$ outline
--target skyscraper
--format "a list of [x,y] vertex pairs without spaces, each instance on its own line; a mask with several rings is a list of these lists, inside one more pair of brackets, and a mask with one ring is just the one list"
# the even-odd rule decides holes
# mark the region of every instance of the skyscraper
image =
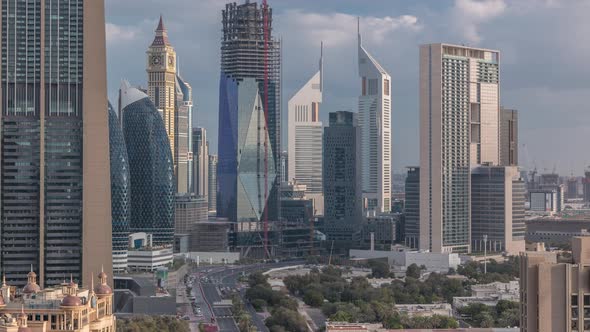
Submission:
[[288,165],[288,171],[289,177],[286,181],[296,180],[298,184],[305,185],[307,198],[313,200],[317,214],[323,215],[323,194],[322,173],[317,171],[322,168],[322,140],[323,130],[322,123],[319,118],[319,107],[322,100],[322,75],[323,57],[320,56],[319,69],[312,77],[288,102],[288,155],[290,159]]
[[194,194],[199,196],[208,197],[209,195],[209,186],[208,182],[209,174],[209,156],[207,136],[205,128],[198,127],[193,129],[193,136],[192,134],[193,141],[192,145],[193,149],[193,162],[194,168],[193,172]]
[[129,227],[130,219],[130,208],[131,200],[130,194],[131,188],[129,170],[129,162],[125,142],[120,123],[114,110],[109,102],[108,114],[109,118],[109,135],[111,194],[112,224],[112,243],[113,271],[118,272],[124,272],[127,268],[127,262],[129,242],[128,238],[130,233]]
[[192,87],[177,73],[176,80],[181,92],[183,97],[183,105],[187,108],[188,114],[188,118],[187,129],[188,135],[187,142],[188,140],[187,159],[187,192],[193,192],[193,157],[193,116],[194,118],[193,109],[193,104]]
[[405,235],[404,244],[411,248],[418,248],[420,225],[420,167],[408,167],[407,175],[405,183],[405,202],[404,206],[405,222]]
[[358,123],[361,130],[362,176],[363,199],[364,209],[369,211],[386,212],[391,211],[391,185],[392,179],[391,156],[391,77],[383,68],[366,50],[363,46],[359,28],[358,37],[358,57],[359,75],[361,79],[361,94],[358,101],[359,112],[358,117]]
[[518,166],[518,111],[516,110],[501,108],[500,111],[500,122],[499,126],[500,134],[499,150],[500,156],[500,165],[505,166]]
[[498,136],[499,52],[490,50],[445,44],[429,44],[420,46],[420,244],[420,248],[440,252],[470,252],[470,234],[471,206],[470,187],[471,183],[470,166],[479,164],[488,163],[497,165],[499,161]]
[[351,112],[340,111],[329,114],[329,126],[324,128],[323,149],[323,178],[325,206],[325,230],[328,240],[347,242],[349,246],[354,234],[360,230],[362,215],[362,203],[360,146],[361,142],[360,131],[356,123],[355,114]]
[[[181,85],[177,78],[176,53],[168,38],[168,32],[164,25],[162,16],[160,18],[153,41],[147,50],[148,96],[162,116],[173,155],[176,190],[180,193],[186,193],[188,189],[188,126],[188,106],[184,102],[184,95],[183,90],[186,86]],[[182,98],[176,95],[180,93],[183,94]],[[177,125],[177,121],[183,122]]]
[[[256,2],[247,1],[243,4],[229,3],[222,12],[223,33],[221,45],[221,65],[219,123],[219,149],[217,213],[221,217],[225,217],[232,221],[261,219],[266,213],[260,209],[268,211],[268,220],[279,220],[279,173],[280,147],[281,63],[280,42],[272,36],[272,9],[259,7]],[[265,43],[265,21],[267,25],[268,38]]]
[[21,286],[27,282],[26,273],[32,269],[38,273],[40,286],[45,287],[62,283],[64,275],[71,275],[82,283],[87,284],[92,274],[104,265],[106,273],[110,274],[112,263],[109,154],[106,80],[104,0],[77,0],[54,2],[31,0],[14,2],[2,1],[2,53],[1,92],[2,96],[1,161],[1,254],[0,258],[1,270],[11,284]]
[[208,158],[208,207],[210,212],[216,211],[217,203],[217,173],[218,159],[217,155],[209,155]]
[[158,245],[172,245],[174,238],[174,207],[175,189],[172,154],[168,137],[165,129],[164,122],[154,105],[145,93],[130,86],[128,82],[123,82],[120,90],[121,102],[122,126],[128,153],[131,184],[131,211],[130,228],[131,232],[145,232],[153,235],[153,244]]
[[505,252],[511,255],[516,255],[520,252],[525,250],[525,193],[525,185],[516,166],[480,166],[472,170],[471,193],[472,212],[471,233],[472,252],[483,252],[486,247],[488,253],[501,253]]
[[[266,126],[262,99],[260,95],[257,82],[252,78],[246,78],[240,82],[228,77],[222,77],[222,88],[220,96],[220,129],[218,179],[217,216],[228,218],[231,221],[244,221],[253,222],[262,221],[264,216],[264,210],[271,202],[271,181],[276,178],[275,162],[273,150],[268,147],[268,163],[264,162],[266,152],[264,145],[270,136]],[[269,181],[268,186],[265,185],[265,165]],[[228,124],[236,124],[235,128],[221,129]]]
[[177,75],[176,85],[175,102],[175,123],[174,137],[175,141],[173,145],[175,149],[173,153],[176,167],[175,172],[177,192],[181,194],[189,193],[189,182],[188,178],[189,172],[188,168],[189,150],[189,132],[193,126],[190,124],[189,107],[184,97],[183,88]]

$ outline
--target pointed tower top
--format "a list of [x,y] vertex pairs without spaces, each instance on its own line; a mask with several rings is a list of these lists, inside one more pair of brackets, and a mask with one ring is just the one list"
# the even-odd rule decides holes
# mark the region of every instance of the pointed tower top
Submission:
[[360,16],[357,16],[357,30],[358,40],[358,44],[361,45],[362,43],[362,39],[360,29]]
[[163,17],[164,16],[160,15],[159,22],[157,27],[155,31],[156,32],[155,37],[152,43],[152,46],[170,46],[170,43],[168,39],[168,34],[163,22]]
[[159,23],[157,27],[156,31],[166,31],[166,29],[163,22],[163,18],[162,14],[160,14]]

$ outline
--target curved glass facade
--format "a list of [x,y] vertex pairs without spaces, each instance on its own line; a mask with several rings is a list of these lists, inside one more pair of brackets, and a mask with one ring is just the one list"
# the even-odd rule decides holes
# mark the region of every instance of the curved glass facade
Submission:
[[141,96],[123,107],[122,114],[123,132],[128,153],[131,185],[131,208],[130,231],[135,232],[145,232],[153,235],[153,245],[172,245],[174,238],[174,206],[175,186],[174,167],[169,140],[162,118],[149,98],[136,89],[131,93]]
[[109,138],[110,160],[111,184],[112,241],[113,259],[113,271],[120,272],[126,270],[127,263],[128,238],[130,231],[130,181],[128,157],[125,142],[118,118],[110,103],[109,104],[108,114],[109,118]]

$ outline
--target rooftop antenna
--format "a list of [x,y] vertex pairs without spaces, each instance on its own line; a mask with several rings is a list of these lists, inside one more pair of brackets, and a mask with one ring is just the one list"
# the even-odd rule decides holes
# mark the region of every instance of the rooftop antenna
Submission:
[[323,92],[323,41],[321,41],[320,50],[320,59],[319,63],[320,77],[320,92]]
[[360,46],[362,42],[362,39],[360,31],[360,16],[357,16],[357,26],[358,42]]

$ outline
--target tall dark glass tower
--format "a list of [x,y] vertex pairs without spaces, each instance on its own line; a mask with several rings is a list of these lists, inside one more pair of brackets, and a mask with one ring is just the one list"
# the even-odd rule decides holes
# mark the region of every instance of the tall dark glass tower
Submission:
[[139,90],[130,86],[128,82],[123,82],[120,92],[121,113],[122,119],[124,136],[128,154],[131,185],[131,209],[130,232],[145,232],[153,235],[153,245],[172,245],[174,238],[174,210],[175,188],[174,166],[170,144],[163,120],[155,107],[146,94]]
[[130,215],[130,186],[129,163],[125,142],[118,117],[109,102],[109,137],[110,159],[111,183],[112,234],[113,268],[113,272],[124,272],[127,268],[127,258],[129,229]]
[[[217,215],[233,221],[260,221],[264,216],[264,210],[268,209],[268,220],[278,220],[280,214],[279,195],[279,173],[280,147],[281,47],[280,42],[272,36],[272,9],[267,8],[269,40],[266,49],[264,38],[264,9],[255,2],[246,1],[244,4],[228,3],[222,13],[223,35],[221,45],[221,66],[218,146],[219,144]],[[268,115],[267,121],[258,116],[264,112],[265,107]],[[255,95],[259,96],[259,109],[253,109],[254,103],[257,99]],[[265,135],[268,141],[266,156],[264,151]],[[268,78],[266,90],[264,85],[265,72]],[[258,128],[257,120],[263,121]],[[268,180],[265,185],[265,170]],[[268,184],[268,195],[264,192]],[[268,105],[264,105],[267,98]]]
[[24,285],[31,267],[37,272],[41,287],[60,284],[65,276],[70,275],[81,284],[88,284],[91,275],[103,266],[110,275],[111,265],[110,191],[106,81],[104,0],[43,1],[39,0],[17,1],[2,0],[1,87],[1,223],[1,270],[12,285]]
[[405,235],[404,244],[411,248],[419,248],[419,228],[420,212],[419,203],[420,197],[419,193],[420,187],[420,167],[408,167],[407,175],[405,183],[405,202],[404,206],[405,220]]
[[360,146],[361,142],[360,129],[356,123],[355,114],[351,112],[340,111],[329,114],[329,127],[324,128],[323,169],[325,209],[325,231],[329,240],[342,241],[344,246],[349,246],[355,232],[360,230],[362,215],[361,165]]

